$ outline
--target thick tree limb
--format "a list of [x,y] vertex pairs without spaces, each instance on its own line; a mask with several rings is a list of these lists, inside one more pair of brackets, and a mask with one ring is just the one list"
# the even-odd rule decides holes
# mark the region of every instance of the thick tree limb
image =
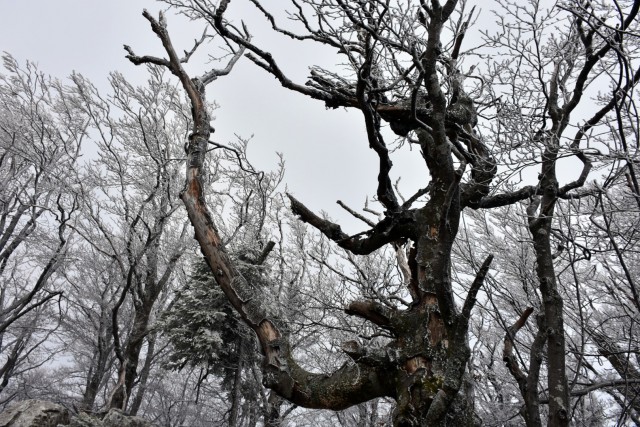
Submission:
[[531,358],[528,376],[521,370],[516,357],[513,353],[515,336],[518,332],[526,323],[529,317],[535,311],[531,306],[525,310],[517,321],[507,329],[504,340],[503,359],[509,371],[516,381],[525,404],[523,416],[528,427],[534,426],[537,427],[542,426],[539,410],[538,383],[539,370],[541,363],[543,346],[546,339],[543,330],[539,331],[535,339],[531,349]]
[[374,301],[353,301],[345,310],[346,314],[360,317],[370,321],[375,324],[387,330],[393,331],[393,319],[395,315],[394,311],[388,307]]
[[483,284],[489,269],[491,263],[493,259],[493,255],[489,254],[481,266],[469,290],[462,309],[461,313],[460,318],[457,322],[464,321],[469,322],[470,318],[471,311],[476,303],[476,297],[478,292]]
[[[192,103],[193,129],[188,146],[188,156],[185,187],[180,196],[185,206],[197,240],[216,281],[231,304],[245,322],[257,335],[264,357],[264,384],[295,404],[305,407],[339,410],[374,398],[388,395],[394,388],[388,384],[383,384],[378,370],[362,364],[347,364],[331,375],[309,373],[293,361],[289,346],[258,294],[259,290],[246,281],[227,253],[205,201],[203,184],[204,160],[211,130],[205,99],[205,85],[202,80],[189,78],[176,54],[166,29],[166,23],[162,17],[158,23],[145,11],[144,16],[151,24],[153,30],[161,40],[169,57],[167,68],[179,78]],[[144,58],[129,54],[128,58],[135,64],[145,63]],[[229,3],[223,1],[221,7]]]
[[[294,214],[298,215],[302,221],[308,223],[318,230],[341,247],[355,254],[362,255],[368,254],[378,249],[387,244],[402,238],[410,238],[413,233],[413,221],[412,217],[413,213],[410,211],[401,212],[397,217],[388,217],[381,221],[372,229],[366,232],[358,234],[354,236],[350,236],[343,232],[340,226],[315,214],[293,196],[288,194],[291,204],[291,208]],[[368,237],[361,237],[366,234]]]
[[475,205],[469,206],[473,208],[492,208],[510,205],[520,201],[528,199],[536,195],[540,195],[540,190],[538,186],[529,185],[521,188],[513,192],[501,193],[491,196],[484,197]]
[[519,366],[518,362],[513,352],[514,343],[515,337],[518,332],[525,324],[529,317],[535,310],[531,307],[526,309],[515,323],[507,329],[504,340],[503,361],[518,384],[518,385],[522,393],[526,390],[526,376]]
[[447,361],[447,365],[443,384],[438,391],[430,407],[426,417],[427,425],[431,425],[442,418],[457,395],[462,385],[467,362],[471,354],[468,342],[468,329],[471,310],[475,304],[476,300],[476,295],[483,283],[491,263],[493,259],[493,255],[489,255],[484,261],[471,286],[463,307],[461,314],[457,316],[453,337],[451,338],[450,349]]
[[356,93],[360,108],[363,114],[370,148],[374,150],[379,158],[379,168],[377,194],[378,199],[388,211],[394,212],[398,210],[399,206],[389,175],[392,167],[392,162],[390,158],[389,153],[380,130],[380,119],[372,106],[376,102],[374,97],[367,93],[370,88],[371,70],[373,65],[373,50],[371,44],[371,37],[369,36],[366,41],[365,48],[365,60],[359,71]]

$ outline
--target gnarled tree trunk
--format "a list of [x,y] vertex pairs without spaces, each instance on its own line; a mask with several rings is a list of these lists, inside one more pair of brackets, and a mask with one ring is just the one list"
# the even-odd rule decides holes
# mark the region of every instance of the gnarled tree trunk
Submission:
[[[429,200],[421,209],[411,209],[411,204],[399,205],[389,178],[391,160],[380,131],[380,117],[370,96],[367,76],[371,73],[371,62],[364,63],[352,103],[363,112],[370,146],[380,157],[377,198],[387,207],[386,218],[372,229],[365,238],[345,236],[339,226],[317,216],[290,195],[293,211],[342,247],[356,254],[367,254],[387,244],[410,240],[415,245],[410,258],[412,306],[405,310],[393,310],[374,301],[356,301],[345,309],[348,314],[362,317],[391,333],[394,340],[378,353],[372,353],[352,342],[344,343],[344,351],[353,360],[328,376],[309,372],[296,364],[282,330],[257,297],[258,289],[244,278],[225,250],[221,238],[205,203],[203,183],[205,156],[211,131],[205,99],[205,85],[228,71],[242,51],[237,54],[226,70],[210,72],[200,78],[189,78],[170,41],[163,16],[158,22],[145,11],[145,16],[163,43],[169,59],[135,56],[130,48],[128,58],[136,64],[149,62],[165,66],[179,78],[192,104],[193,131],[189,139],[186,184],[181,196],[195,231],[195,236],[219,286],[245,322],[257,334],[264,357],[264,384],[291,402],[302,407],[340,410],[382,396],[393,397],[397,402],[394,418],[395,426],[473,425],[473,404],[462,390],[469,353],[467,333],[470,314],[492,258],[488,257],[471,285],[463,307],[459,311],[454,302],[451,280],[451,249],[457,232],[461,208],[487,193],[485,181],[461,189],[460,180],[468,163],[464,158],[457,170],[454,165],[451,139],[458,139],[458,127],[475,125],[475,111],[470,103],[454,106],[459,110],[466,107],[467,114],[455,115],[449,112],[436,75],[436,60],[439,53],[439,34],[452,9],[452,4],[438,10],[440,18],[434,19],[424,61],[425,83],[432,108],[423,121],[417,120],[409,107],[405,107],[403,128],[416,129],[424,159],[432,177],[428,190]],[[483,176],[490,180],[496,169],[478,138],[464,139],[475,154],[470,160],[474,177]],[[215,16],[218,28],[225,35],[221,17],[228,2],[222,2]],[[460,99],[466,95],[458,87]]]

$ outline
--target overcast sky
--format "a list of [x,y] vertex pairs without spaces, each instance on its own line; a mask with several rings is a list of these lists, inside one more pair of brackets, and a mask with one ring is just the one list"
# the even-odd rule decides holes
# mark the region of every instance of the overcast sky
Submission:
[[[366,195],[376,194],[377,157],[368,147],[360,114],[356,111],[326,110],[323,104],[282,89],[274,78],[243,58],[230,76],[220,79],[208,88],[208,95],[222,106],[215,114],[216,138],[223,142],[236,134],[246,137],[254,135],[250,157],[260,168],[273,168],[277,162],[276,151],[284,154],[287,167],[285,180],[288,187],[299,199],[315,210],[324,209],[337,218],[343,212],[335,203],[339,198],[355,208],[362,208]],[[62,78],[75,71],[87,76],[99,87],[105,90],[108,72],[118,70],[135,82],[142,83],[145,77],[144,69],[133,65],[124,58],[123,44],[129,44],[138,55],[162,53],[160,43],[141,14],[144,7],[155,15],[166,6],[152,0],[0,0],[0,50],[9,52],[21,62],[28,60],[36,62],[45,73]],[[270,33],[253,6],[245,0],[237,0],[231,3],[230,11],[246,20],[256,42],[268,47],[296,80],[303,84],[308,74],[308,66],[318,62],[327,64],[337,60],[334,52],[318,50],[309,45],[291,43]],[[188,49],[203,30],[202,26],[168,14],[169,30],[179,50]],[[412,171],[403,166],[403,177],[407,195],[425,183],[418,150],[403,155],[415,160],[416,168]],[[204,48],[200,60],[207,56]]]
[[[374,152],[368,148],[362,117],[358,111],[327,110],[322,103],[283,89],[273,77],[243,57],[231,74],[216,81],[207,90],[208,96],[221,106],[216,112],[214,139],[226,143],[236,134],[246,138],[254,135],[249,152],[250,159],[259,169],[273,169],[277,163],[276,152],[282,152],[286,162],[285,182],[290,191],[314,211],[326,210],[333,218],[344,218],[344,211],[334,203],[340,199],[355,209],[362,209],[366,196],[375,194],[378,160]],[[21,62],[28,60],[36,62],[45,73],[62,78],[75,71],[85,75],[106,93],[108,72],[119,71],[135,83],[142,84],[146,78],[145,68],[132,65],[125,57],[124,44],[130,45],[137,55],[152,54],[164,57],[160,43],[141,14],[146,7],[154,16],[167,6],[154,0],[0,0],[0,51],[8,51]],[[240,16],[247,23],[255,43],[272,52],[287,74],[298,83],[305,83],[310,64],[332,65],[341,59],[333,51],[319,48],[313,43],[300,43],[275,35],[263,18],[248,0],[233,0],[229,9],[229,17],[238,21]],[[394,168],[391,179],[403,178],[401,188],[406,198],[428,183],[424,164],[417,149],[409,151],[406,147],[393,154]],[[190,48],[201,34],[205,26],[168,14],[168,28],[178,52]],[[208,55],[221,53],[211,45],[202,47],[187,68],[194,76],[202,71]],[[481,14],[481,22],[492,21],[489,2]],[[348,232],[362,231],[361,223],[349,220]],[[474,44],[479,42],[468,35],[465,43]],[[267,1],[268,6],[286,3]]]

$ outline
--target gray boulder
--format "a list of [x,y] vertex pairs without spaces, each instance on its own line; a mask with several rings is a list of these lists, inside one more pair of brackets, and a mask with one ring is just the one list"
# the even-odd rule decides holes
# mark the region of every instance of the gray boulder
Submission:
[[36,400],[26,400],[17,403],[0,414],[0,427],[55,427],[59,425],[67,425],[70,421],[69,411],[62,406],[51,402]]
[[130,416],[126,415],[123,411],[116,409],[110,409],[103,419],[104,427],[153,427],[153,425],[149,422],[140,417],[134,416]]
[[110,409],[107,413],[102,415],[90,415],[86,413],[80,413],[71,420],[69,427],[154,427],[151,423],[139,417],[126,415],[123,411],[116,409]]
[[61,427],[65,426],[74,427],[154,427],[152,423],[136,416],[130,416],[118,409],[110,409],[107,413],[91,414],[82,412],[71,418],[69,411],[62,406],[51,402],[36,400],[26,400],[17,403],[0,414],[0,427]]

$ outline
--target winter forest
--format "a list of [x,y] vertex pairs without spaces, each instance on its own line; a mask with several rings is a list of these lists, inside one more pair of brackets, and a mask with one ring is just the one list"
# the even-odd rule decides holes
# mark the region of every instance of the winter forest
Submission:
[[[640,75],[640,0],[160,0],[141,2],[136,20],[150,44],[130,40],[121,51],[126,66],[115,70],[105,63],[103,85],[75,71],[54,77],[34,59],[15,59],[24,52],[4,52],[0,75],[0,412],[32,400],[51,402],[67,411],[64,426],[108,426],[105,414],[113,411],[144,426],[312,427],[522,426],[640,426],[640,170],[640,114],[637,103]],[[249,87],[253,75],[267,76],[276,97],[250,89],[236,91],[249,113],[227,120],[217,96],[234,77]],[[264,110],[299,101],[306,121],[292,113],[265,124],[290,135],[283,141],[253,131]],[[287,143],[313,153],[314,161],[299,165],[287,155]],[[322,172],[312,184],[288,168]],[[338,115],[351,127],[342,134],[329,123]],[[336,180],[344,168],[351,178]]]

